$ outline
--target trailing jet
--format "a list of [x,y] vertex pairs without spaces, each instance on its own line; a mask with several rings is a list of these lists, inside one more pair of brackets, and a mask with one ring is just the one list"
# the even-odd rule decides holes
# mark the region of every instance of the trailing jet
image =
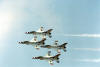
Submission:
[[45,43],[46,38],[41,39],[43,40],[37,41],[37,37],[35,35],[34,37],[31,41],[27,41],[19,42],[19,44],[23,44],[30,45],[34,46],[36,49],[39,49],[39,46],[46,44]]
[[54,41],[56,42],[52,45],[45,45],[41,46],[42,48],[53,49],[57,50],[58,53],[62,52],[60,50],[62,49],[65,53],[67,51],[66,48],[67,43],[61,44],[63,45],[58,45],[58,41]]
[[51,56],[51,51],[48,51],[48,54],[46,56],[42,56],[34,57],[31,59],[36,59],[43,60],[47,60],[51,66],[52,64],[53,66],[53,61],[57,61],[55,62],[59,63],[59,56],[62,54],[56,54],[55,56]]
[[43,30],[43,27],[39,27],[41,28],[37,31],[32,31],[24,33],[26,34],[31,34],[36,35],[40,35],[44,38],[47,36],[49,36],[51,39],[52,35],[51,37],[51,31],[54,29],[50,29],[46,31]]

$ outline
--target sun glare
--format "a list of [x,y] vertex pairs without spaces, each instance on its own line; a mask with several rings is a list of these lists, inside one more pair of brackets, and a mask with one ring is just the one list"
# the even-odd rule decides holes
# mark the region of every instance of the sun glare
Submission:
[[10,13],[8,13],[0,12],[0,38],[1,36],[2,35],[7,33],[5,32],[8,32],[10,28],[12,20],[13,20],[12,14]]
[[13,16],[11,13],[5,12],[0,12],[0,43],[1,41],[0,46],[0,54],[3,48],[4,50],[4,44],[1,44],[4,42],[4,38],[8,36],[6,35],[8,35],[12,24]]

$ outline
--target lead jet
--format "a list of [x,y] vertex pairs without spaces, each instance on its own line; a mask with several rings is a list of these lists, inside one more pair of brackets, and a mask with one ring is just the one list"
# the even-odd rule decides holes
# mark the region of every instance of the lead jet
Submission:
[[58,44],[58,41],[55,41],[53,45],[44,45],[40,47],[50,49],[55,49],[58,53],[62,53],[61,52],[62,49],[65,53],[67,51],[66,48],[67,43],[64,43],[61,45]]
[[49,36],[51,39],[52,35],[51,37],[51,31],[54,29],[50,29],[46,31],[43,30],[43,27],[39,27],[41,28],[37,31],[35,31],[25,32],[25,34],[29,34],[38,35],[43,36],[41,37],[46,38],[46,36]]
[[19,44],[23,44],[30,45],[34,46],[36,49],[39,49],[39,46],[41,46],[45,44],[45,42],[46,38],[41,39],[43,40],[38,41],[36,36],[34,36],[34,37],[31,41],[27,41],[19,42]]
[[48,51],[48,54],[45,56],[40,56],[31,58],[34,59],[44,60],[48,61],[50,65],[51,65],[55,64],[52,62],[55,61],[58,63],[61,62],[59,60],[59,56],[62,54],[57,54],[53,56],[51,56],[51,51]]

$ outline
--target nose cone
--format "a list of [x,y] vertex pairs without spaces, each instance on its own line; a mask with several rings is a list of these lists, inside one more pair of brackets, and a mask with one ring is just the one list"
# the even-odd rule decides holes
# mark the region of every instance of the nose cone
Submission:
[[38,59],[38,57],[34,57],[31,59]]
[[21,42],[17,42],[20,44],[21,44]]
[[19,44],[24,44],[26,42],[19,42]]
[[31,58],[34,59],[35,59],[35,57]]
[[28,34],[30,32],[25,32],[25,34]]

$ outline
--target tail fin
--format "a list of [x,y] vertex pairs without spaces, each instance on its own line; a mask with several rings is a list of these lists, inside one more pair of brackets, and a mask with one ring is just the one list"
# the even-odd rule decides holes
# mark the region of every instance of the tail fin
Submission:
[[51,34],[51,31],[54,29],[50,29],[45,32],[46,33]]
[[46,39],[47,38],[43,38],[41,41],[41,43],[46,44],[44,42]]
[[45,44],[44,40],[45,42],[46,38],[43,38],[42,40],[37,43],[45,45],[43,44]]
[[45,56],[51,56],[51,51],[48,51],[47,55]]
[[58,64],[59,62],[59,56],[62,54],[58,54],[53,57],[56,61]]
[[53,57],[53,58],[57,60],[60,58],[58,57],[62,54],[58,54]]
[[59,56],[62,54],[58,54],[52,57],[54,61],[55,59],[58,64],[59,62]]
[[66,43],[62,44],[62,47],[66,48],[66,45],[69,43]]
[[66,45],[69,43],[65,43],[60,46],[60,48],[61,46],[65,53],[67,50],[66,49]]
[[46,39],[47,38],[43,38],[42,41],[45,41]]

